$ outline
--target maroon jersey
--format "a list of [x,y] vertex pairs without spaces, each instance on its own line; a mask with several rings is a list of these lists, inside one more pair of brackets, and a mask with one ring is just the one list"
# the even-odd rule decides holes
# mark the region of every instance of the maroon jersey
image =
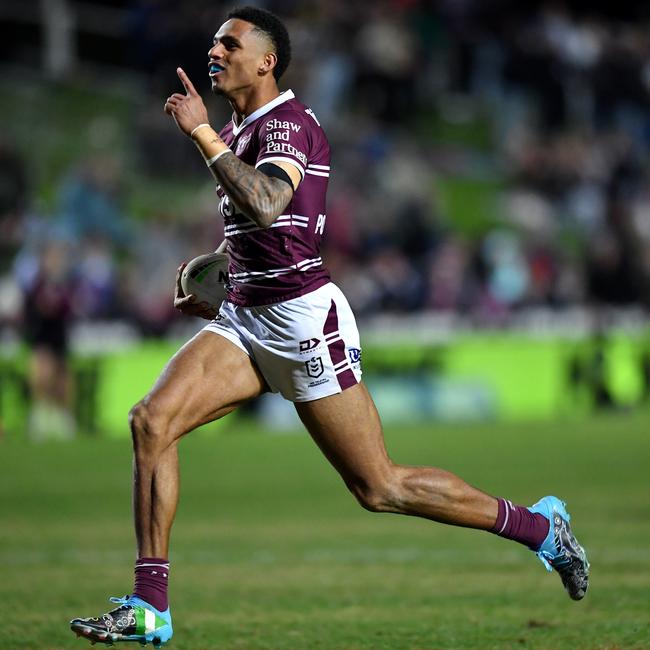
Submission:
[[329,274],[322,264],[320,246],[326,220],[326,194],[330,169],[330,147],[324,132],[311,110],[297,100],[290,89],[245,118],[237,127],[232,120],[220,131],[220,136],[239,159],[255,167],[267,162],[289,162],[299,169],[302,180],[290,203],[270,227],[263,229],[239,212],[221,188],[216,186],[220,201],[219,210],[224,219],[224,231],[228,242],[230,286],[227,299],[237,305],[252,306],[284,301],[309,293],[329,282]]

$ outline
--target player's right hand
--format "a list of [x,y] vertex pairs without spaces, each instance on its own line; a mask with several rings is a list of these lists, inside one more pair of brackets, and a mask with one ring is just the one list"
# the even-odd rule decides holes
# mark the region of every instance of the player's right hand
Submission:
[[218,315],[218,310],[211,306],[205,302],[197,302],[195,294],[185,295],[181,285],[181,277],[183,270],[188,264],[184,263],[178,269],[176,279],[176,286],[174,300],[174,307],[186,315],[203,318],[208,320],[212,320]]
[[176,69],[180,80],[187,94],[175,93],[168,97],[164,106],[164,111],[173,118],[180,130],[186,135],[190,136],[193,129],[200,124],[205,124],[209,122],[207,110],[200,95],[196,90],[186,73],[180,67]]

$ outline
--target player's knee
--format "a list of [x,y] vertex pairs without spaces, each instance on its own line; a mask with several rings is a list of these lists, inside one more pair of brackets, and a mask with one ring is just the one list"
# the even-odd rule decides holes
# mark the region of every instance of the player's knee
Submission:
[[169,434],[169,427],[165,414],[145,399],[140,401],[133,407],[129,413],[129,423],[135,448],[143,446],[148,447],[152,445],[162,444],[166,442]]

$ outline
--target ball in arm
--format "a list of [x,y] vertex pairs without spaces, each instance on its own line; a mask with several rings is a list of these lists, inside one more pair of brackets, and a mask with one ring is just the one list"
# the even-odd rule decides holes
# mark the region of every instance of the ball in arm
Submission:
[[205,302],[217,309],[226,296],[228,281],[228,254],[219,252],[206,253],[191,260],[183,270],[181,276],[181,287],[185,295],[195,294],[198,302]]

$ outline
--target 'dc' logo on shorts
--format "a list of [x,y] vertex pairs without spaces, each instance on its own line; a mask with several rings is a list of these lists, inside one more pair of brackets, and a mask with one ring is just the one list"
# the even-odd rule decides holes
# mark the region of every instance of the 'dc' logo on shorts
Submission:
[[311,339],[304,340],[299,342],[299,349],[300,353],[302,353],[310,351],[317,347],[320,343],[320,339],[316,338],[309,338]]
[[351,363],[354,364],[359,362],[361,358],[361,349],[357,348],[348,348],[348,352],[349,358]]

